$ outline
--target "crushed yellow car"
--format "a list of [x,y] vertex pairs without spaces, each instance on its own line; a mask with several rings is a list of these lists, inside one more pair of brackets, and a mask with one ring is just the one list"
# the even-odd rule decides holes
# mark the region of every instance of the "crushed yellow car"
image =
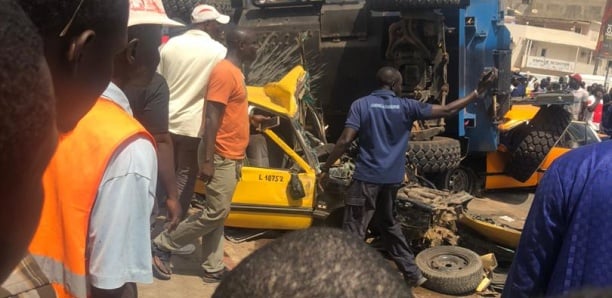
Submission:
[[[242,171],[242,175],[232,199],[231,210],[225,224],[230,227],[291,230],[309,228],[315,219],[326,219],[335,209],[343,206],[340,190],[334,195],[325,194],[318,190],[316,176],[319,170],[319,162],[318,147],[325,146],[319,138],[304,128],[305,111],[302,99],[307,92],[307,73],[301,66],[297,66],[278,82],[269,83],[262,87],[247,86],[249,104],[254,107],[254,112],[281,119],[279,125],[259,131],[252,130],[247,156]],[[198,180],[194,192],[205,195],[205,185]],[[303,188],[302,198],[292,195],[292,185]],[[263,163],[249,155],[250,151],[265,155]],[[343,184],[347,181],[335,181],[339,184]]]

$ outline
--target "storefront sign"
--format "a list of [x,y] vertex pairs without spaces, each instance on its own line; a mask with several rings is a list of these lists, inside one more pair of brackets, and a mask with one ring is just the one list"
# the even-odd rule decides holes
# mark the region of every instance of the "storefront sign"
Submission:
[[565,60],[550,59],[543,57],[529,56],[527,60],[527,67],[543,69],[555,71],[566,72],[570,73],[574,71],[575,65],[573,62],[563,61]]

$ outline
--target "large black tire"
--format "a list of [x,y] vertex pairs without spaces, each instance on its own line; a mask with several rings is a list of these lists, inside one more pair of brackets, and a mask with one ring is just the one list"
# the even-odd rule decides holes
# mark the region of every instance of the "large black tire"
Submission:
[[506,167],[506,173],[517,180],[523,182],[527,181],[541,165],[547,155],[560,137],[571,121],[571,114],[566,111],[560,106],[552,106],[548,107],[541,107],[540,110],[529,123],[529,128],[523,133],[524,137],[517,147],[512,153],[511,160]]
[[455,139],[444,137],[435,137],[429,141],[408,141],[407,161],[414,166],[420,174],[429,173],[438,173],[453,169],[458,167],[461,160],[461,149],[459,141]]
[[447,190],[455,193],[459,192],[464,191],[471,194],[475,194],[478,190],[477,183],[477,177],[473,170],[464,166],[460,166],[453,169],[448,170],[436,175],[434,182],[438,189]]
[[410,9],[421,8],[453,8],[457,7],[461,4],[461,0],[404,0],[400,1],[396,0],[379,0],[375,1],[371,1],[371,5],[373,10],[381,10],[385,11],[396,10]]
[[232,17],[233,11],[231,4],[231,0],[162,0],[165,9],[167,14],[170,18],[177,18],[181,20],[186,24],[190,24],[192,18],[190,17],[194,7],[201,3],[204,3],[213,6],[218,9],[221,13],[228,14]]
[[417,266],[428,280],[423,286],[434,291],[445,294],[456,295],[466,294],[474,291],[482,280],[483,276],[483,265],[479,256],[474,252],[465,248],[454,246],[439,246],[430,248],[424,250],[418,254],[415,260]]

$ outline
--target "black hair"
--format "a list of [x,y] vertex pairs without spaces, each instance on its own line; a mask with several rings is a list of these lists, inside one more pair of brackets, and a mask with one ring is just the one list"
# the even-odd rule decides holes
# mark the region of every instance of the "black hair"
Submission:
[[376,77],[380,88],[381,87],[387,86],[392,88],[394,84],[401,83],[400,81],[399,83],[399,71],[395,68],[390,66],[386,66],[381,68],[377,71]]
[[394,271],[378,252],[368,246],[361,240],[356,237],[338,229],[326,228],[313,228],[292,232],[270,243],[246,258],[221,281],[212,297],[239,297],[396,297],[412,297],[411,291],[401,277],[399,271]]
[[40,142],[49,125],[55,125],[53,116],[55,103],[50,90],[51,81],[48,74],[44,74],[44,57],[42,40],[34,26],[15,1],[11,0],[0,0],[0,166],[3,178],[17,178],[10,176],[19,174],[28,169],[22,169],[32,157],[32,153],[37,151]]
[[81,1],[83,1],[77,12],[68,32],[68,34],[82,31],[88,28],[94,28],[103,33],[117,25],[116,22],[106,20],[115,18],[119,19],[120,14],[117,14],[121,3],[127,0],[18,0],[24,10],[39,30],[42,36],[55,35],[59,36],[60,33],[71,20]]

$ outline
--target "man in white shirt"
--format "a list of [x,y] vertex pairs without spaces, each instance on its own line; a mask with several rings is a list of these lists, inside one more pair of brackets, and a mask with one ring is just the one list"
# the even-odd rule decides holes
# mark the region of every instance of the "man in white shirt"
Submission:
[[203,108],[210,74],[214,66],[226,56],[227,49],[215,39],[220,40],[220,24],[227,24],[230,20],[229,16],[220,14],[214,7],[207,5],[197,5],[192,12],[192,28],[181,35],[171,38],[164,46],[161,51],[161,60],[157,71],[166,79],[170,91],[169,112],[169,128],[174,146],[177,184],[179,200],[184,214],[186,214],[192,197],[198,170],[197,155],[197,149],[200,141],[199,132],[202,122]]
[[[157,177],[157,159],[154,146],[149,139],[139,136],[127,140],[117,149],[108,164],[99,186],[96,201],[91,213],[88,242],[89,268],[89,279],[94,291],[104,291],[108,294],[112,294],[112,290],[133,282],[152,283],[150,245],[150,217],[155,198]],[[178,26],[183,25],[167,18],[160,0],[132,1],[130,3],[130,17],[128,25],[128,45],[116,56],[112,81],[102,96],[118,105],[127,113],[133,115],[128,99],[121,89],[127,87],[145,87],[152,79],[159,61],[158,49],[161,43],[161,25]],[[135,291],[135,287],[131,287],[130,291]]]
[[569,76],[569,86],[570,90],[574,96],[574,101],[572,105],[565,106],[572,115],[572,120],[579,121],[586,121],[583,116],[584,116],[584,111],[587,105],[589,94],[581,85],[582,83],[582,79],[580,74],[575,73]]

